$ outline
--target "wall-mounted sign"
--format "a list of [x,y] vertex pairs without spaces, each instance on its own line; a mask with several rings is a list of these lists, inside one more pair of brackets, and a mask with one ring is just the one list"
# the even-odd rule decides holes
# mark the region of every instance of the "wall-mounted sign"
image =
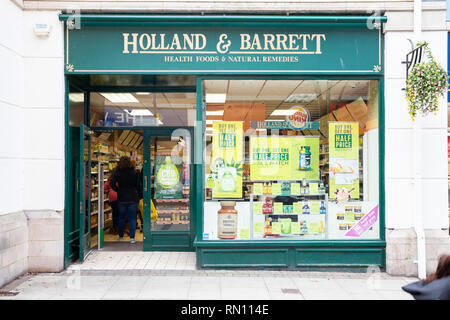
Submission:
[[243,122],[228,122],[219,121],[213,122],[212,153],[211,165],[210,168],[216,179],[213,186],[212,193],[212,198],[242,198],[243,144]]
[[182,186],[183,166],[182,157],[176,156],[155,156],[155,199],[178,199],[183,197],[182,194],[183,184]]
[[67,27],[65,33],[66,47],[66,73],[181,73],[185,74],[208,73],[220,74],[233,73],[250,73],[259,74],[263,71],[269,73],[321,73],[382,74],[382,33],[380,24],[374,24],[374,28],[369,28],[364,24],[352,26],[336,23],[305,24],[299,23],[277,24],[266,24],[246,22],[221,24],[215,23],[200,23],[190,24],[182,23],[137,25],[101,26],[84,25],[79,29]]
[[272,136],[268,137],[258,136],[250,136],[250,179],[253,180],[319,180],[319,137],[309,136],[297,136],[293,137],[279,136]]
[[306,108],[302,106],[297,105],[290,108],[290,110],[292,113],[286,116],[286,122],[288,122],[291,127],[298,129],[302,129],[306,126],[309,121],[310,117],[309,110]]
[[320,128],[320,122],[316,121],[312,122],[308,122],[304,123],[302,128],[293,127],[290,122],[282,120],[267,120],[265,121],[251,121],[250,123],[250,127],[254,129],[281,129],[297,130],[314,129],[319,130]]
[[346,202],[351,199],[359,199],[359,122],[329,122],[329,195],[330,199],[336,199],[341,202]]

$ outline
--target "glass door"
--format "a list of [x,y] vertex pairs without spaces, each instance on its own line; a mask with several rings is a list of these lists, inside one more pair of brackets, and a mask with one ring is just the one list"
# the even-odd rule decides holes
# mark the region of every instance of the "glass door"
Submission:
[[77,184],[80,191],[79,196],[80,201],[79,222],[80,241],[79,252],[80,261],[83,261],[90,251],[90,230],[91,226],[90,211],[90,166],[90,147],[91,141],[90,132],[86,126],[80,124],[80,152],[79,171],[79,175]]
[[[144,211],[147,209],[144,219],[144,250],[187,250],[192,248],[191,224],[192,220],[191,203],[191,158],[192,154],[191,147],[190,131],[186,129],[177,129],[175,130],[165,130],[159,133],[147,133],[144,154]],[[157,217],[148,221],[152,210],[156,211]]]

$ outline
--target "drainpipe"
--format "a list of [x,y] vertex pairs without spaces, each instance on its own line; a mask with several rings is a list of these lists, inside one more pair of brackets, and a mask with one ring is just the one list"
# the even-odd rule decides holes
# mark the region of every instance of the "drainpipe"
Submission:
[[[422,176],[421,172],[422,166],[422,157],[421,153],[422,139],[421,131],[422,127],[422,119],[419,114],[416,118],[413,129],[414,161],[414,202],[415,206],[414,211],[414,227],[417,239],[417,258],[418,276],[421,280],[426,278],[426,263],[425,240],[425,236],[423,227],[422,212]],[[414,37],[416,42],[421,41],[422,21],[422,0],[414,0]]]

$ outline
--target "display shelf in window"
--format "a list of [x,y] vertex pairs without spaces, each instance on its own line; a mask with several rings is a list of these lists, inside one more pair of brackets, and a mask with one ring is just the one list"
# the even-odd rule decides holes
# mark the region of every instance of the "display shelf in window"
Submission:
[[[257,195],[251,194],[250,197],[250,233],[252,239],[280,238],[291,239],[301,239],[305,237],[316,239],[328,238],[327,216],[328,210],[328,193],[317,193],[312,194],[266,195],[268,194]],[[257,197],[261,197],[263,201],[255,201]],[[276,202],[277,197],[282,197]]]

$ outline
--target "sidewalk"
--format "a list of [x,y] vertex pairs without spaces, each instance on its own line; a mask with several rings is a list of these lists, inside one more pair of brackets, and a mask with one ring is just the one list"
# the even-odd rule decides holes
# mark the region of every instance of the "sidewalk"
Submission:
[[101,299],[152,299],[163,300],[167,299],[200,300],[292,300],[342,299],[347,300],[383,300],[412,299],[412,297],[401,289],[403,285],[417,280],[416,278],[394,277],[384,273],[371,273],[317,272],[241,270],[195,270],[195,254],[175,252],[93,252],[83,264],[74,264],[61,273],[26,275],[14,281],[0,290],[19,294],[12,296],[0,296],[0,300],[7,299],[84,299],[92,300]]

